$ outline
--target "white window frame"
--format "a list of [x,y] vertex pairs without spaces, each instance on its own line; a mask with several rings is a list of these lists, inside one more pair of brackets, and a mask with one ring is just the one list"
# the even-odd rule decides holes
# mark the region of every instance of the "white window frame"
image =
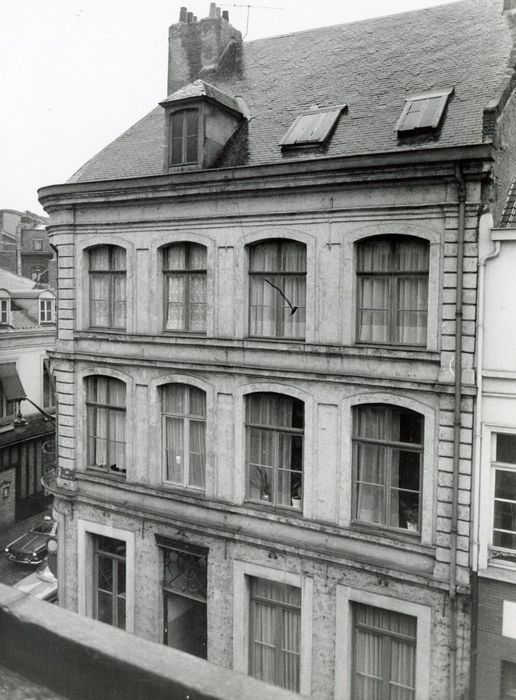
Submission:
[[335,652],[335,700],[352,700],[353,648],[353,603],[359,603],[410,616],[415,617],[417,621],[416,640],[416,679],[415,700],[430,700],[431,638],[431,607],[409,602],[405,599],[397,599],[392,597],[344,586],[338,584],[336,588],[336,629]]
[[39,324],[48,323],[52,323],[54,319],[54,299],[49,297],[39,297]]
[[[498,569],[504,569],[511,572],[511,581],[516,571],[516,562],[492,558],[489,551],[493,546],[494,507],[495,480],[497,467],[496,458],[496,450],[497,434],[502,433],[516,435],[516,427],[500,425],[484,424],[482,434],[482,460],[480,493],[489,493],[489,507],[479,508],[479,530],[480,537],[479,570],[494,567]],[[508,471],[516,471],[516,466],[504,465],[499,468]],[[516,556],[516,549],[513,554]]]
[[[195,335],[207,336],[208,310],[208,250],[207,246],[196,241],[185,240],[170,243],[161,248],[163,288],[162,294],[163,296],[163,325],[162,332],[177,335]],[[183,306],[185,314],[185,329],[170,329],[166,327],[168,308],[167,289],[168,291],[169,278],[175,275],[180,276],[186,280],[185,289],[185,297],[183,301]],[[204,330],[190,329],[190,279],[192,275],[199,275],[203,274],[206,281],[205,288],[206,293],[205,298],[205,311],[206,317]],[[165,261],[170,249],[180,245],[184,245],[186,249],[186,262],[184,268],[176,269],[165,269]],[[201,246],[205,249],[206,261],[205,267],[198,270],[192,269],[188,266],[190,262],[190,248],[194,245]]]
[[125,631],[134,633],[135,574],[135,536],[133,532],[125,530],[109,525],[105,525],[85,520],[79,519],[77,523],[78,549],[78,613],[93,618],[94,611],[93,588],[95,583],[93,562],[94,548],[94,536],[98,535],[120,540],[125,542],[126,546],[126,624]]
[[274,569],[257,564],[240,561],[234,561],[233,566],[233,669],[247,675],[249,671],[249,638],[250,578],[259,578],[296,587],[301,589],[301,633],[300,666],[300,694],[310,696],[312,692],[312,628],[313,606],[313,579],[307,576]]
[[10,320],[10,311],[11,309],[10,298],[0,298],[0,325],[8,325]]

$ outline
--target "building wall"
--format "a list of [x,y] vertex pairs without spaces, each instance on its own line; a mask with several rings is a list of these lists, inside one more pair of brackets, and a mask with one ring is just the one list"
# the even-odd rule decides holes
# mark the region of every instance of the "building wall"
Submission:
[[[0,471],[0,527],[6,527],[12,524],[15,520],[16,491],[15,484],[15,469],[6,468],[7,465],[3,459],[2,462],[3,471]],[[4,494],[3,488],[8,485],[9,486],[6,497]],[[0,459],[4,456],[1,451],[0,454]]]
[[[331,697],[334,683],[347,685],[350,676],[334,658],[346,645],[346,603],[336,604],[351,592],[370,591],[372,600],[413,601],[431,621],[426,643],[433,670],[426,697],[446,697],[450,656],[450,601],[448,597],[452,500],[455,320],[457,272],[457,196],[453,176],[422,184],[370,186],[336,187],[324,193],[289,194],[220,200],[200,199],[76,207],[74,223],[64,209],[53,214],[50,239],[59,249],[59,307],[58,346],[53,356],[59,402],[59,462],[62,478],[55,506],[62,519],[61,560],[66,571],[60,598],[71,610],[81,609],[81,551],[78,521],[100,523],[134,534],[134,632],[150,639],[159,638],[161,612],[158,551],[153,537],[156,532],[209,547],[209,658],[228,667],[237,663],[233,606],[235,562],[269,568],[313,581],[313,612],[309,642],[314,698]],[[351,405],[368,400],[403,404],[424,414],[426,435],[423,497],[424,513],[421,539],[353,528],[350,522],[350,451]],[[361,347],[354,344],[354,242],[371,234],[418,234],[430,242],[429,340],[426,351]],[[243,397],[247,391],[261,389],[283,392],[305,400],[305,499],[303,517],[244,504]],[[307,244],[307,342],[273,342],[247,338],[247,243],[278,237],[292,238]],[[463,373],[457,550],[458,614],[457,698],[468,685],[469,655],[468,571],[476,295],[477,218],[480,189],[472,182],[468,192],[464,269]],[[204,387],[208,398],[208,478],[206,499],[162,486],[160,468],[158,394],[159,383],[173,379]],[[184,239],[208,246],[208,331],[206,340],[167,335],[161,331],[162,292],[160,247]],[[125,480],[85,469],[84,377],[93,372],[118,377],[127,383],[128,472]],[[90,245],[119,244],[127,250],[127,333],[88,331],[86,250]],[[67,503],[66,487],[74,499],[73,511]]]

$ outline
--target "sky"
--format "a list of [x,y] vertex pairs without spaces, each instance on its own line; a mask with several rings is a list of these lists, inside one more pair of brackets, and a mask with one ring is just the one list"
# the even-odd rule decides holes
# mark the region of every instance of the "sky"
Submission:
[[[81,165],[152,109],[166,96],[168,26],[178,21],[180,8],[183,4],[199,18],[208,16],[210,0],[7,0],[0,0],[0,26],[3,32],[0,47],[0,67],[2,98],[0,104],[0,207],[44,213],[37,200],[37,188],[65,182]],[[248,0],[251,4],[246,41],[442,4],[453,0],[311,0]],[[228,10],[231,24],[246,33],[248,5],[240,3],[218,3],[223,10]]]

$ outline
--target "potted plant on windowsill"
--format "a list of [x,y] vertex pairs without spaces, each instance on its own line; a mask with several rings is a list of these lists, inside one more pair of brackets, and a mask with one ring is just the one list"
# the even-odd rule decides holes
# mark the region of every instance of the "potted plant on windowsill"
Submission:
[[295,509],[301,510],[302,504],[302,489],[300,481],[293,482],[291,493],[291,503],[292,507],[297,508]]

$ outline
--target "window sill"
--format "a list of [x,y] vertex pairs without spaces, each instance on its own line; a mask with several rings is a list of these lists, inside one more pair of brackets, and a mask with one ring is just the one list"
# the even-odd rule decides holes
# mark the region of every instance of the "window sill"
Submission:
[[290,516],[294,515],[298,517],[303,517],[303,507],[280,505],[275,505],[264,500],[256,500],[246,499],[244,503],[245,507],[251,507],[264,512],[268,512],[290,517]]
[[126,481],[126,472],[119,471],[107,470],[97,466],[93,465],[86,466],[86,471],[91,474],[97,474],[109,479],[112,479],[116,481]]
[[368,535],[373,535],[382,538],[387,538],[394,540],[408,542],[421,541],[421,534],[420,530],[412,530],[405,528],[389,528],[378,525],[370,524],[360,521],[351,521],[351,529],[355,532]]
[[174,484],[169,482],[163,481],[162,484],[163,488],[169,493],[177,495],[182,495],[190,497],[199,499],[203,501],[206,500],[206,494],[205,489],[185,486]]

